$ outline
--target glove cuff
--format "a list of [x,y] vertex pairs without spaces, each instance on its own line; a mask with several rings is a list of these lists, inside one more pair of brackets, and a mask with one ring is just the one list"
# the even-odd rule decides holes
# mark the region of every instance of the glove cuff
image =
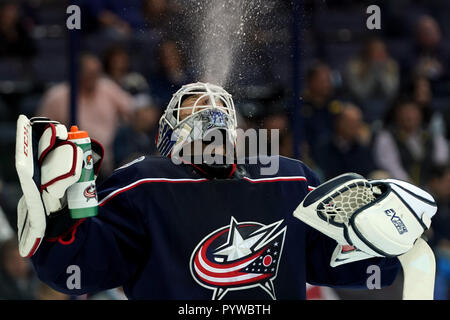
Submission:
[[69,234],[77,224],[81,223],[82,221],[78,219],[72,219],[70,215],[68,207],[65,208],[57,212],[53,213],[47,217],[47,227],[45,233],[45,240],[50,241],[55,241],[59,238],[63,238]]
[[97,177],[101,168],[102,162],[103,164],[104,152],[104,148],[102,144],[96,140],[92,138],[91,139],[91,145],[92,153],[94,160],[94,171],[95,177]]

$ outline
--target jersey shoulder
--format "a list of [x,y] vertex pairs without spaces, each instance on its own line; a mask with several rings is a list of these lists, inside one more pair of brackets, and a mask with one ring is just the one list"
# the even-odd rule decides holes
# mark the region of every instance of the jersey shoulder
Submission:
[[310,186],[314,186],[319,184],[319,180],[313,170],[309,168],[306,164],[299,160],[277,155],[278,156],[270,156],[257,159],[259,160],[257,165],[246,165],[247,172],[249,172],[252,178],[264,178],[287,177],[305,177],[308,181]]
[[320,181],[316,173],[303,162],[301,160],[280,156],[280,163],[284,164],[281,166],[283,170],[292,171],[290,170],[295,171],[297,170],[301,175],[305,176],[308,181],[310,186],[316,186],[320,184]]
[[114,171],[99,187],[99,198],[101,195],[102,191],[107,190],[122,188],[134,183],[148,179],[184,179],[193,178],[192,170],[187,170],[185,165],[175,165],[169,158],[160,156],[142,156],[114,170]]

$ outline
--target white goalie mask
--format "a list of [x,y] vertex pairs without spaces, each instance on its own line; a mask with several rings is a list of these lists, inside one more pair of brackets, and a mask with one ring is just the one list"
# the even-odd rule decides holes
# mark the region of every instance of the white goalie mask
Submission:
[[[237,124],[235,108],[231,95],[220,86],[207,83],[199,82],[185,85],[174,94],[159,122],[159,130],[156,141],[157,148],[161,155],[171,157],[174,153],[179,151],[186,145],[197,140],[204,140],[213,130],[223,130],[225,139],[223,142],[234,146],[236,141],[236,130]],[[190,97],[196,97],[189,104],[182,107],[183,101]],[[183,110],[187,110],[182,114],[187,115],[183,120],[180,116]]]

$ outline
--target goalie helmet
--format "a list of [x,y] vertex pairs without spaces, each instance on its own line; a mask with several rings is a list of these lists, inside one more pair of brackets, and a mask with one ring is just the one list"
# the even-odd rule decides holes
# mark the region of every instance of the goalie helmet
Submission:
[[[184,146],[196,140],[204,140],[211,131],[219,129],[225,132],[226,143],[231,143],[234,147],[236,140],[236,130],[237,124],[235,108],[231,95],[220,86],[207,83],[198,82],[185,85],[174,94],[159,122],[159,129],[156,141],[157,148],[161,155],[170,157]],[[182,107],[183,101],[190,97],[196,97],[195,103]],[[179,118],[182,110],[191,110],[191,114],[183,119]]]

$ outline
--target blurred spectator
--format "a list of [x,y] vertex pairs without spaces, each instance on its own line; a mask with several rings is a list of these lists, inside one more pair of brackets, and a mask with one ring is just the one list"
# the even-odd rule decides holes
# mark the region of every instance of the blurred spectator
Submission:
[[[177,6],[172,1],[166,0],[143,0],[143,14],[147,22],[148,27],[159,32],[164,35],[170,37],[175,35],[181,30],[179,29],[185,20],[185,16],[180,14]],[[182,35],[178,34],[178,38]]]
[[152,98],[154,96],[156,105],[163,106],[165,107],[168,103],[174,91],[183,85],[191,81],[186,72],[182,55],[175,41],[171,40],[166,40],[160,45],[159,52],[159,64],[155,74],[149,75],[149,83],[151,88]]
[[369,174],[366,178],[370,180],[377,180],[386,179],[390,179],[392,178],[387,171],[379,169],[377,169]]
[[152,28],[159,28],[163,25],[167,23],[170,18],[171,14],[171,10],[172,8],[167,0],[143,0],[143,13],[145,17],[148,21],[148,25]]
[[123,291],[123,287],[120,287],[116,288],[100,292],[93,295],[88,295],[88,300],[127,300],[127,298]]
[[[433,106],[433,92],[430,80],[424,76],[419,75],[411,77],[404,81],[399,95],[400,99],[409,99],[417,104],[420,108],[422,116],[423,128],[430,131],[434,135],[441,135],[446,136],[447,132],[447,125],[445,121],[445,111],[436,110]],[[390,123],[394,121],[395,103],[387,112],[384,120],[386,123]]]
[[[293,144],[292,137],[289,126],[289,120],[286,114],[282,112],[277,112],[272,114],[267,115],[264,120],[264,129],[267,129],[269,131],[267,135],[268,141],[270,144],[271,140],[271,134],[270,130],[277,129],[279,130],[279,155],[287,157],[293,157]],[[270,152],[272,147],[269,144],[267,151]]]
[[416,76],[410,81],[407,89],[406,90],[406,95],[412,96],[412,98],[421,109],[424,127],[429,130],[434,134],[441,135],[446,135],[447,129],[445,121],[443,114],[439,111],[433,108],[433,92],[430,80],[423,76]]
[[433,196],[437,204],[438,211],[434,218],[433,218],[431,243],[436,246],[443,240],[450,241],[450,165],[445,165],[443,166],[437,166],[432,168],[426,187]]
[[335,115],[341,111],[341,104],[335,98],[334,86],[332,80],[331,70],[328,65],[322,63],[318,63],[311,66],[307,72],[306,81],[306,87],[303,96],[303,103],[301,111],[303,121],[302,136],[305,142],[302,148],[302,154],[305,159],[311,157],[314,162],[321,156],[317,152],[318,146],[322,141],[326,141],[331,134]]
[[106,76],[107,75],[125,90],[131,94],[134,95],[138,93],[148,92],[149,88],[147,81],[140,73],[130,71],[130,57],[126,49],[123,46],[117,45],[109,48],[106,51],[103,58],[103,65]]
[[449,158],[448,143],[442,135],[433,135],[431,132],[424,130],[421,110],[417,104],[411,100],[400,100],[395,105],[393,112],[393,122],[387,123],[385,128],[378,133],[374,144],[374,153],[376,164],[382,169],[386,170],[393,178],[410,181],[415,184],[422,186],[426,180],[433,165],[445,164]]
[[41,282],[40,282],[36,290],[36,299],[39,300],[68,300],[71,298],[70,296],[57,291],[53,289],[45,284]]
[[319,148],[319,155],[317,164],[322,171],[325,179],[329,179],[347,172],[354,172],[366,176],[375,170],[375,166],[370,146],[370,131],[363,121],[362,112],[358,107],[350,104],[345,104],[340,114],[336,116],[334,123],[334,131],[327,141],[322,144]]
[[142,0],[129,0],[125,1],[119,0],[83,0],[81,3],[81,10],[83,13],[83,22],[82,31],[93,32],[103,29],[111,36],[117,38],[127,38],[132,35],[133,30],[143,29],[145,26],[145,21],[142,15]]
[[431,80],[438,80],[447,75],[448,62],[449,54],[442,41],[442,36],[440,27],[437,21],[432,17],[424,14],[418,21],[416,25],[415,36],[415,46],[413,54],[413,70],[415,74],[424,76]]
[[432,194],[436,201],[438,209],[437,213],[433,219],[431,230],[432,232],[431,243],[435,252],[437,264],[435,288],[435,300],[446,300],[450,298],[450,167],[448,166],[437,167],[432,170],[427,186],[428,190]]
[[[120,122],[120,120],[127,120],[132,109],[132,103],[131,96],[112,81],[102,76],[102,71],[101,64],[97,57],[89,54],[84,54],[80,59],[80,72],[77,116],[79,128],[88,132],[90,136],[103,144],[105,151],[105,156],[102,167],[101,174],[108,175],[113,170],[113,140]],[[69,94],[70,88],[67,83],[63,83],[50,88],[44,97],[37,113],[38,115],[47,117],[60,122],[69,127]]]
[[[0,242],[8,239],[12,237],[15,229],[17,225],[17,204],[22,194],[20,191],[20,182],[6,182],[0,174],[0,235]],[[4,158],[10,160],[8,161],[14,162],[14,153],[12,158],[7,156],[3,155]],[[11,149],[4,149],[0,152],[10,152]],[[9,170],[14,170],[14,174],[17,180],[17,175],[14,168]]]
[[30,58],[35,55],[36,49],[34,41],[30,36],[30,32],[31,32],[21,16],[21,9],[20,4],[15,1],[7,1],[4,3],[0,3],[0,56],[19,58]]
[[161,115],[161,110],[154,106],[149,96],[144,94],[140,94],[134,98],[134,113],[129,124],[118,129],[114,142],[114,153],[115,167],[120,166],[143,155],[148,155],[156,153],[155,139],[157,134],[158,122]]
[[346,72],[346,80],[350,94],[357,99],[360,105],[362,105],[364,111],[370,114],[374,113],[377,114],[377,110],[364,110],[372,107],[368,102],[372,100],[380,100],[382,105],[390,102],[396,95],[399,87],[400,79],[399,68],[397,62],[391,58],[384,42],[378,38],[370,38],[364,45],[359,56],[349,61]]
[[448,109],[443,112],[443,119],[444,127],[446,131],[446,138],[449,142],[450,140],[450,108],[446,108]]
[[14,236],[14,232],[1,206],[0,207],[0,244],[10,239]]
[[31,265],[27,259],[20,256],[18,248],[18,243],[15,236],[13,238],[3,243],[0,248],[0,299],[11,300],[27,300],[34,299],[35,297],[34,293],[39,282],[32,269]]

